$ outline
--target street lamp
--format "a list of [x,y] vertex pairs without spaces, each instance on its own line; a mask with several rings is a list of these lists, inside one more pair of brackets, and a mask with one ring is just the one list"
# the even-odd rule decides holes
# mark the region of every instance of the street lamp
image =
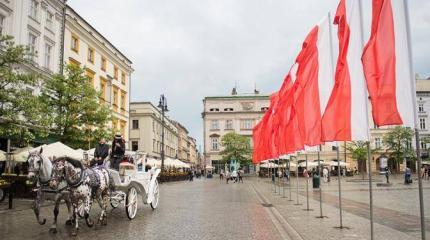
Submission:
[[164,168],[164,160],[165,156],[164,145],[164,137],[165,119],[165,113],[168,112],[167,104],[167,100],[164,95],[163,93],[160,97],[159,103],[157,107],[160,108],[162,116],[162,122],[161,145],[161,170],[165,169]]

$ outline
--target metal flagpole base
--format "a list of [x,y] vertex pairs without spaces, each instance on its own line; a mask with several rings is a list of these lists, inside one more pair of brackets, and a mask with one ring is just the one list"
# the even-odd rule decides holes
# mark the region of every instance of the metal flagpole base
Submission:
[[328,218],[328,216],[317,216],[314,218],[319,218],[323,219],[324,218]]
[[315,211],[312,209],[301,209],[304,211]]
[[304,205],[300,203],[296,203],[293,205],[299,206],[300,205]]
[[337,226],[332,228],[339,229],[344,229],[349,230],[352,228],[345,226]]

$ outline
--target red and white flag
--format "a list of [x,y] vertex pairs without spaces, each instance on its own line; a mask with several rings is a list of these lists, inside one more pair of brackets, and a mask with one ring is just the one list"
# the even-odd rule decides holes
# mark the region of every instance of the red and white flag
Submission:
[[414,94],[415,89],[412,71],[410,66],[409,51],[410,51],[408,43],[406,13],[403,0],[372,0],[372,20],[371,35],[369,40],[365,47],[362,58],[363,66],[372,107],[372,114],[375,125],[379,126],[390,125],[403,125],[409,127],[414,127]]
[[313,146],[321,144],[321,116],[327,104],[331,91],[333,83],[332,76],[332,70],[333,68],[331,60],[330,29],[328,17],[325,17],[318,25],[313,28],[304,41],[302,49],[296,60],[297,68],[293,89],[294,89],[294,99],[293,106],[299,129],[299,133],[305,146]]
[[368,122],[367,101],[366,85],[361,61],[361,57],[363,48],[362,37],[362,25],[360,19],[360,8],[358,0],[341,0],[339,4],[334,18],[334,22],[338,27],[339,52],[336,66],[335,77],[335,83],[329,100],[322,119],[322,140],[326,142],[334,141],[368,140],[369,131]]

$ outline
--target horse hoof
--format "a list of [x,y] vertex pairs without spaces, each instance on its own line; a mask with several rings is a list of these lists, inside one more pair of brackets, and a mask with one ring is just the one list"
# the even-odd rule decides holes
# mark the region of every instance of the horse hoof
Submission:
[[71,221],[70,219],[66,221],[65,224],[70,226],[71,224],[72,226],[72,219]]
[[101,223],[104,227],[105,226],[107,225],[107,218],[104,218]]
[[43,221],[39,221],[40,226],[41,225],[44,225],[46,223],[46,219],[41,220]]
[[55,228],[50,228],[49,231],[49,233],[56,234],[57,233],[57,229]]
[[77,236],[77,232],[75,231],[74,230],[71,234],[71,236]]

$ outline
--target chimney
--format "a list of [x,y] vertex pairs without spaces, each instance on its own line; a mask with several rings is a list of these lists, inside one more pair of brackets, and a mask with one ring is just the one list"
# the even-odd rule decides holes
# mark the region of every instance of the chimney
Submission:
[[235,86],[232,90],[231,95],[237,95],[237,91]]

